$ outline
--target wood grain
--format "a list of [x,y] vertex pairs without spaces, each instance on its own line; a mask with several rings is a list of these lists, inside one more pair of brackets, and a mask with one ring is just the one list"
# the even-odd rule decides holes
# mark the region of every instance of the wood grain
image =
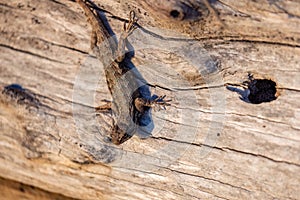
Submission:
[[[44,192],[51,197],[83,199],[299,199],[300,167],[300,111],[299,107],[300,89],[300,28],[300,4],[297,0],[281,1],[215,1],[212,5],[220,15],[222,27],[210,13],[201,18],[176,20],[162,17],[159,9],[151,9],[141,1],[95,1],[104,11],[111,27],[117,34],[122,30],[123,19],[127,19],[130,9],[136,9],[140,27],[129,39],[135,50],[134,65],[152,87],[152,91],[158,95],[165,94],[172,99],[172,106],[166,110],[153,112],[154,128],[153,137],[145,140],[135,137],[120,146],[111,145],[104,139],[111,127],[111,117],[109,113],[96,113],[94,107],[104,104],[101,100],[111,100],[101,65],[90,52],[90,37],[91,29],[80,7],[74,1],[52,0],[22,0],[11,1],[5,0],[0,3],[0,57],[0,86],[17,83],[34,93],[43,105],[38,109],[18,104],[15,100],[0,94],[0,167],[1,185],[6,187],[0,193],[9,199],[15,198],[21,192],[15,188],[21,183],[32,187],[33,193],[26,198],[31,199]],[[278,84],[279,97],[270,103],[252,104],[242,101],[237,93],[226,89],[225,84],[239,84],[246,80],[249,71],[256,77],[272,79]],[[194,64],[187,57],[200,61]],[[164,13],[168,13],[168,8],[164,8]],[[202,71],[197,71],[197,63]],[[191,1],[195,7],[197,1]]]

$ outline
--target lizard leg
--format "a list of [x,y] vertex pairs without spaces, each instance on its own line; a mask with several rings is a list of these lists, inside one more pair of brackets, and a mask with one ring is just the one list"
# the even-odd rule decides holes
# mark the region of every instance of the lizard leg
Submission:
[[156,99],[151,100],[143,98],[136,98],[134,102],[135,107],[136,107],[139,112],[143,112],[146,109],[150,107],[159,106],[160,110],[161,108],[165,109],[165,106],[169,106],[172,104],[168,103],[172,100],[165,100],[166,95],[162,96],[161,96],[154,98]]
[[95,108],[97,110],[95,111],[104,112],[110,112],[111,111],[112,103],[113,102],[107,101],[106,102],[104,105],[101,105]]
[[133,10],[131,11],[130,12],[128,25],[125,21],[123,28],[123,30],[121,34],[119,39],[118,46],[116,54],[116,61],[119,62],[123,61],[123,60],[125,56],[125,48],[127,40],[127,37],[137,28],[135,25],[135,24],[137,21],[138,20],[135,15],[135,13]]

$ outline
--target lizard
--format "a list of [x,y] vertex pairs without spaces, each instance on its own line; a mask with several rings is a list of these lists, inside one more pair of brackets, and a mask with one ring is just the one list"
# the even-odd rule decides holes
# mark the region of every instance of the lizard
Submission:
[[165,96],[150,95],[145,94],[145,87],[140,82],[139,78],[134,76],[131,72],[135,70],[130,61],[130,57],[129,53],[125,53],[125,48],[128,43],[127,38],[136,28],[137,19],[134,11],[130,11],[128,23],[124,23],[123,31],[121,34],[118,42],[111,36],[97,11],[99,9],[91,0],[75,0],[82,8],[88,20],[92,27],[91,43],[91,47],[98,60],[103,64],[104,68],[107,85],[113,99],[111,107],[113,115],[113,124],[110,136],[110,141],[117,145],[122,144],[138,132],[140,136],[145,138],[151,136],[151,131],[143,130],[151,121],[151,108],[155,105],[163,106],[168,105],[170,100],[164,100]]

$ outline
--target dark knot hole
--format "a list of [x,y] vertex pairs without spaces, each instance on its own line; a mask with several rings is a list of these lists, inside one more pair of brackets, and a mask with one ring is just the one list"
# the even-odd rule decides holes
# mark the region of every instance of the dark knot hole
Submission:
[[170,13],[170,15],[174,18],[178,18],[180,14],[181,13],[177,10],[172,10]]

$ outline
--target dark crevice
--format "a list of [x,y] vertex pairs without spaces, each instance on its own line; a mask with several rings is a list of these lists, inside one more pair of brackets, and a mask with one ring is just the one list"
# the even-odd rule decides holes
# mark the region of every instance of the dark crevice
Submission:
[[171,88],[159,85],[160,84],[150,84],[148,83],[147,85],[154,88],[159,88],[164,90],[176,92],[177,91],[184,91],[199,90],[203,90],[201,89],[205,90],[209,89],[220,88],[224,87],[225,83],[221,85],[204,86],[200,85],[198,86],[194,86],[182,88]]
[[147,83],[148,86],[154,88],[158,88],[169,91],[174,91],[172,90],[174,89],[170,88],[156,84],[153,84]]
[[[210,43],[210,45],[215,44],[226,44],[229,42],[238,42],[256,44],[260,44],[275,45],[291,47],[296,48],[300,48],[300,45],[285,43],[281,42],[265,41],[260,41],[248,39],[245,39],[246,36],[245,35],[242,39],[240,36],[236,36],[230,35],[231,36],[225,35],[221,36],[215,36],[209,37],[197,38],[197,40],[202,41],[209,41]],[[252,36],[248,36],[249,37],[254,37]],[[216,40],[215,42],[212,40]]]
[[24,50],[15,48],[11,46],[3,44],[0,44],[0,47],[8,48],[8,49],[22,53],[30,55],[36,57],[47,60],[53,62],[54,62],[62,64],[70,64],[68,63],[62,62],[58,60],[52,59],[38,54]]
[[221,147],[223,148],[219,148],[217,149],[227,150],[235,152],[244,154],[253,156],[258,157],[264,158],[268,160],[273,162],[285,164],[292,165],[299,167],[300,167],[300,164],[286,161],[280,160],[276,160],[272,158],[268,157],[264,155],[248,152],[243,151],[235,149],[234,149],[227,147]]
[[[57,4],[61,5],[66,6],[66,5],[56,0],[49,0]],[[75,2],[75,1],[76,0],[72,1]]]
[[300,92],[300,89],[291,88],[279,87],[277,88],[280,89],[296,92]]
[[182,144],[185,144],[199,147],[204,146],[204,147],[213,148],[217,149],[221,151],[225,151],[223,149],[213,146],[212,146],[205,144],[195,144],[197,143],[183,141],[175,140],[171,138],[161,137],[157,137],[151,136],[151,138],[156,139],[170,141]]
[[153,137],[153,136],[150,138],[159,139],[160,139],[168,141],[177,142],[181,144],[186,144],[200,147],[203,146],[216,149],[221,151],[225,151],[227,150],[232,151],[238,153],[249,155],[253,156],[258,157],[264,158],[273,162],[292,165],[299,167],[300,167],[300,164],[287,161],[280,160],[276,160],[272,158],[268,157],[264,155],[248,152],[243,151],[235,149],[234,149],[227,147],[220,147],[212,146],[205,144],[199,144],[182,141],[174,140],[170,138],[160,137]]
[[78,52],[82,54],[89,54],[89,53],[75,48],[63,45],[64,44],[59,44],[45,40],[41,38],[36,38],[35,36],[35,40],[36,39],[51,45],[63,48],[73,51]]
[[264,44],[273,45],[284,46],[296,48],[300,48],[300,45],[291,44],[287,43],[278,42],[266,41],[258,41],[252,40],[242,39],[238,40],[240,39],[230,39],[226,41],[235,42],[241,42],[245,43],[258,44]]
[[184,172],[168,168],[165,168],[173,172],[181,174],[188,176],[191,176],[199,178],[203,178],[203,179],[219,183],[225,185],[229,186],[236,189],[240,189],[245,191],[249,193],[253,192],[249,190],[248,189],[233,185],[229,183],[222,182],[222,181],[211,178],[206,177],[194,174]]
[[196,90],[200,90],[205,89],[203,90],[209,89],[220,88],[224,87],[224,84],[220,85],[216,85],[208,86],[196,86],[184,88],[173,88],[173,90],[182,91]]

